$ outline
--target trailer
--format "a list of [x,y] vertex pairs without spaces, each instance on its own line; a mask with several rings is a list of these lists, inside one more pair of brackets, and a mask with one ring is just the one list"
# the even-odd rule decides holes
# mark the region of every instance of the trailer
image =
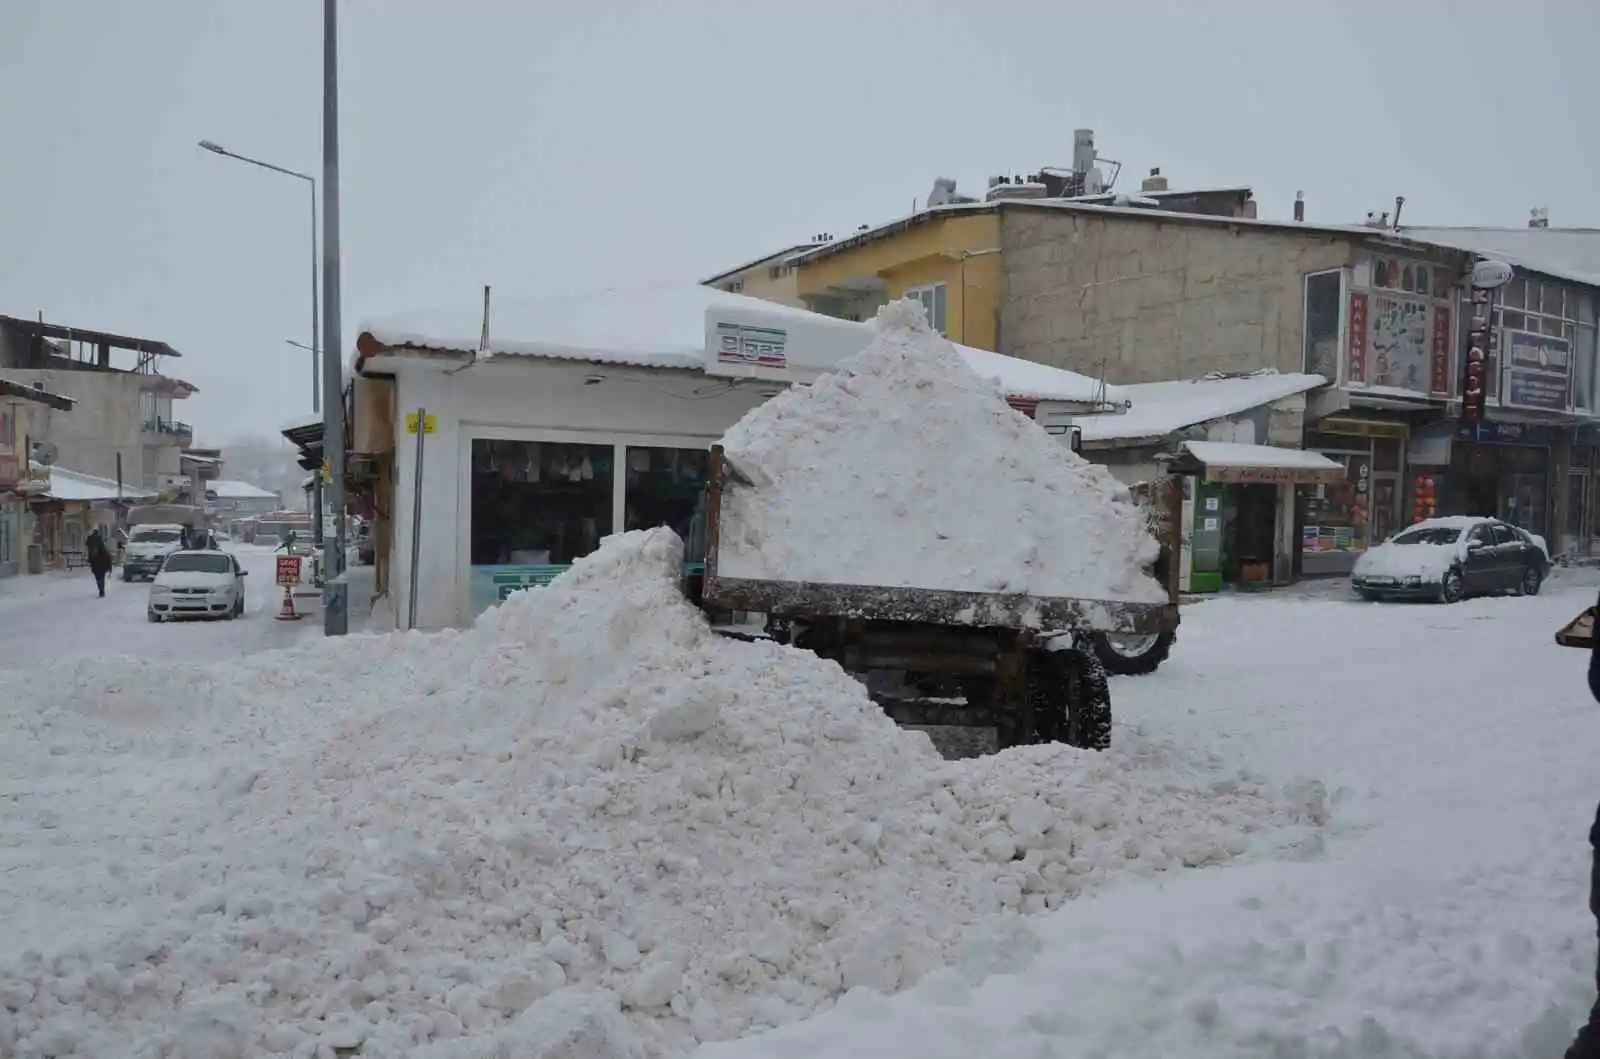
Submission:
[[1035,743],[1062,742],[1089,749],[1106,749],[1111,741],[1111,705],[1106,673],[1094,649],[1093,634],[1158,635],[1177,626],[1177,607],[1170,580],[1168,601],[1153,604],[880,586],[747,579],[721,575],[717,556],[723,533],[724,498],[730,491],[756,487],[729,462],[721,446],[713,446],[703,514],[691,534],[690,550],[703,556],[702,572],[689,578],[685,590],[714,620],[733,625],[736,614],[762,615],[766,635],[834,661],[865,684],[870,694],[898,724],[993,728],[998,748]]

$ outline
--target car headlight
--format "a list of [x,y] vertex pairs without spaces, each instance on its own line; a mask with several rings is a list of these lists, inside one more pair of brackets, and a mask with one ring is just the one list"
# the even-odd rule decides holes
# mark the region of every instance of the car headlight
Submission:
[[1410,575],[1403,578],[1403,583],[1408,586],[1418,586],[1422,584],[1422,578],[1418,575]]

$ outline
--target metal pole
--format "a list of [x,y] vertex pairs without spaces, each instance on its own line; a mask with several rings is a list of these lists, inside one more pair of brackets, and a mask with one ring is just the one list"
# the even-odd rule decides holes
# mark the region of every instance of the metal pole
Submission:
[[321,413],[320,394],[320,373],[322,369],[318,357],[318,345],[321,341],[319,311],[320,296],[317,196],[317,184],[313,179],[310,183],[311,195],[311,235],[312,329],[311,338],[312,386],[312,413]]
[[419,577],[420,536],[422,520],[422,496],[424,453],[427,420],[425,407],[419,407],[417,411],[417,438],[413,490],[413,509],[409,563],[409,580],[407,606],[407,629],[416,629],[416,623]]
[[324,635],[339,636],[348,632],[347,597],[343,574],[345,554],[345,431],[342,377],[340,279],[338,144],[338,95],[337,0],[324,0],[324,58],[322,282],[323,337],[321,343],[325,402],[323,450],[331,471],[331,503],[335,531],[324,539]]

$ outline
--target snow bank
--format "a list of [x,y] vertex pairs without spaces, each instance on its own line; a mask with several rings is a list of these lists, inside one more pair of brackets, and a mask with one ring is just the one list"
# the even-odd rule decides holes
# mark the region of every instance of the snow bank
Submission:
[[724,502],[718,572],[730,577],[838,583],[1144,602],[1163,602],[1163,589],[1143,572],[1159,551],[1125,489],[1106,470],[1086,462],[1006,404],[995,385],[972,372],[948,342],[930,329],[917,303],[903,299],[880,309],[874,342],[809,387],[792,388],[748,413],[722,440],[730,461],[758,487],[730,490]]
[[893,992],[950,963],[966,981],[1020,966],[1036,948],[1030,914],[1116,880],[1278,851],[1315,833],[1325,812],[1317,789],[1279,787],[1127,732],[1109,753],[1025,747],[971,763],[939,760],[924,736],[897,729],[838,667],[798,649],[719,639],[675,587],[682,547],[670,530],[618,536],[545,589],[519,594],[464,633],[352,638],[215,666],[170,669],[99,659],[0,675],[8,735],[0,750],[11,806],[1,818],[0,1053],[28,1056],[322,1055],[359,1046],[362,1057],[616,1059],[666,1055],[798,1019],[854,988]]

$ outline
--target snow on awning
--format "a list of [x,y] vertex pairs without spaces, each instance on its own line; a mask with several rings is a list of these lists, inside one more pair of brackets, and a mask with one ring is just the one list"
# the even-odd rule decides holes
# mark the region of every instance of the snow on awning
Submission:
[[121,487],[114,481],[57,467],[49,467],[50,487],[40,498],[62,501],[92,502],[153,499],[158,495],[153,491],[124,482]]
[[1226,484],[1333,484],[1344,481],[1347,475],[1345,466],[1319,453],[1273,446],[1223,442],[1187,441],[1183,443],[1183,453],[1170,469],[1181,473],[1189,468],[1182,466],[1187,462],[1196,463],[1206,482]]
[[1075,417],[1085,442],[1129,441],[1164,438],[1192,426],[1234,416],[1325,385],[1328,381],[1321,375],[1264,371],[1244,375],[1208,377],[1125,385],[1117,388],[1132,404],[1124,414]]
[[[778,383],[804,382],[865,347],[873,335],[872,326],[693,284],[676,284],[633,290],[613,290],[541,297],[491,295],[488,316],[488,342],[484,344],[484,305],[481,300],[436,310],[411,312],[365,321],[358,330],[358,366],[375,356],[531,357],[765,378]],[[1125,405],[1122,389],[1070,371],[958,345],[956,349],[976,372],[997,382],[1008,397],[1044,401]],[[770,327],[776,338],[753,354],[741,346],[736,357],[724,357],[712,344],[730,338],[722,332],[759,332]]]

